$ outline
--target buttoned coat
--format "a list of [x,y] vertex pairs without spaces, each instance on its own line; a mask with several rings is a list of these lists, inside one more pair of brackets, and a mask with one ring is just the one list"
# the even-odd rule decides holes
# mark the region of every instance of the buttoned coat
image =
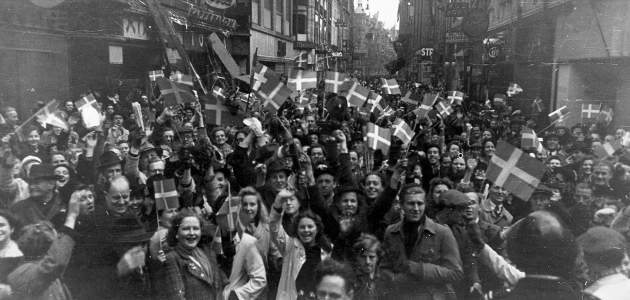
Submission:
[[234,261],[232,267],[232,271],[229,279],[230,283],[225,288],[223,294],[225,300],[229,300],[230,292],[234,291],[239,300],[243,300],[258,299],[260,295],[266,287],[266,277],[265,266],[261,255],[256,246],[257,241],[255,237],[245,233],[244,232],[236,247],[236,253],[234,257]]
[[[429,218],[425,218],[424,224],[420,228],[420,232],[409,257],[405,251],[405,240],[403,230],[403,221],[388,227],[385,234],[383,246],[385,253],[381,267],[384,273],[388,273],[392,282],[383,292],[387,298],[400,300],[407,299],[429,299],[433,300],[442,299],[456,299],[455,294],[451,284],[461,281],[464,277],[458,246],[453,234],[449,228],[435,222]],[[407,271],[401,266],[408,265]]]
[[166,255],[164,284],[166,299],[189,300],[193,299],[214,300],[223,300],[222,292],[223,288],[222,279],[214,252],[206,247],[202,249],[210,263],[209,269],[211,273],[211,277],[203,273],[202,269],[189,258],[189,256],[183,253],[176,248]]

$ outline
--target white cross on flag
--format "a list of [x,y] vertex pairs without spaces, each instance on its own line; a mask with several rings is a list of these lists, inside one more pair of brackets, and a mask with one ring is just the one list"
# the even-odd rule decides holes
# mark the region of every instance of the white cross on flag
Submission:
[[533,114],[537,114],[541,112],[544,108],[543,104],[542,103],[542,99],[538,96],[537,96],[534,101],[532,105]]
[[295,91],[304,91],[308,89],[315,88],[317,87],[317,73],[313,71],[307,71],[292,69],[290,72],[288,79],[288,87]]
[[464,93],[459,91],[449,91],[447,94],[447,99],[451,105],[461,105],[462,100],[463,102]]
[[623,145],[618,141],[614,141],[611,143],[607,142],[602,145],[600,145],[596,148],[594,149],[594,153],[597,157],[600,160],[612,155],[618,150],[622,148]]
[[360,85],[360,84],[354,81],[348,81],[346,87],[348,91],[346,98],[350,107],[362,107],[367,100],[370,93],[369,89]]
[[540,153],[544,153],[546,151],[537,136],[537,135],[534,130],[524,126],[522,129],[521,134],[522,138],[521,143],[521,148],[524,149],[534,148],[535,149]]
[[602,120],[608,124],[613,121],[613,112],[612,108],[606,105],[602,105],[597,119],[598,122]]
[[375,150],[380,149],[385,155],[388,151],[391,143],[390,139],[391,137],[391,133],[390,129],[386,128],[382,128],[378,126],[373,123],[367,123],[367,138],[368,148]]
[[346,76],[344,73],[332,72],[329,71],[325,72],[325,92],[339,93],[341,90],[346,81]]
[[221,125],[226,126],[237,126],[241,124],[242,119],[241,117],[232,115],[228,109],[218,98],[208,95],[205,99],[205,120],[207,124]]
[[402,101],[407,103],[411,105],[408,109],[412,109],[419,105],[422,100],[422,96],[418,94],[414,93],[410,92],[412,91],[407,91],[403,97],[401,99]]
[[392,108],[388,106],[389,107],[386,107],[384,111],[383,110],[382,114],[384,117],[388,117],[394,115],[396,112],[397,111]]
[[[384,109],[385,108],[381,105],[383,104],[382,98],[380,95],[375,93],[371,93],[369,98],[368,101],[368,107],[370,107],[370,112],[376,116],[378,117],[380,114]],[[374,97],[376,98],[371,98]]]
[[528,201],[531,195],[540,182],[540,178],[542,177],[545,170],[545,165],[537,159],[531,157],[527,154],[501,139],[496,148],[495,153],[491,158],[488,168],[487,175],[488,180],[501,187],[523,200]]
[[393,135],[397,137],[402,140],[405,145],[407,145],[412,139],[414,135],[414,133],[410,126],[403,120],[399,118],[397,118],[394,122],[392,128],[393,129],[394,129]]
[[240,204],[240,197],[232,197],[227,199],[223,203],[220,208],[217,212],[216,217],[217,225],[225,232],[234,232],[237,228],[237,224],[238,220]]
[[273,113],[277,111],[280,107],[287,99],[291,95],[292,91],[283,83],[278,79],[270,80],[265,84],[261,86],[263,87],[257,92],[261,99],[264,99],[263,106],[268,110]]
[[507,93],[509,97],[511,97],[516,94],[523,92],[523,90],[518,84],[514,83],[511,82],[508,88]]
[[150,81],[156,81],[158,77],[159,78],[163,78],[164,76],[164,75],[162,70],[156,70],[154,71],[149,71],[149,75]]
[[317,95],[312,93],[313,92],[305,92],[300,95],[300,96],[297,103],[296,103],[299,107],[303,107],[307,106],[312,103],[317,103]]
[[174,179],[167,179],[165,180],[155,181],[154,184],[155,195],[156,207],[158,211],[173,208],[179,208],[179,196],[176,187]]
[[262,64],[257,64],[254,71],[251,81],[253,82],[251,86],[252,90],[256,91],[260,90],[261,86],[265,85],[269,81],[279,81],[280,77],[275,71],[270,69],[266,66]]
[[582,118],[592,119],[596,119],[599,114],[601,108],[601,104],[582,104]]
[[212,94],[221,101],[225,101],[226,97],[225,94],[225,90],[222,88],[218,86],[215,86],[213,89]]
[[58,105],[57,101],[53,99],[45,106],[36,113],[36,118],[41,122],[44,127],[48,124],[67,130],[70,128],[62,116],[60,110],[58,109]]
[[435,103],[438,99],[438,95],[434,94],[426,94],[423,99],[422,103],[414,112],[416,115],[418,119],[423,119],[432,108]]
[[169,79],[175,82],[187,85],[192,87],[193,85],[193,79],[192,75],[190,75],[184,74],[179,71],[175,72],[177,73],[171,75]]
[[91,93],[86,96],[82,98],[75,102],[75,106],[76,106],[79,112],[81,112],[86,106],[91,105],[93,108],[98,109],[99,107],[97,101]]
[[300,69],[306,69],[308,66],[308,60],[309,56],[307,51],[303,50],[302,50],[299,55],[295,58],[294,63],[294,67]]
[[435,106],[442,117],[445,117],[449,115],[454,112],[454,111],[451,105],[447,104],[445,101],[441,101]]
[[501,94],[495,94],[494,97],[493,102],[495,106],[505,106],[505,95]]
[[568,109],[566,105],[549,114],[548,116],[550,120],[551,124],[553,124],[557,122],[568,115],[569,113],[570,115],[570,110]]
[[381,87],[383,94],[388,95],[400,95],[401,91],[399,86],[395,78],[389,79],[381,78]]
[[196,102],[197,100],[193,94],[189,86],[172,81],[165,78],[157,78],[157,84],[161,92],[161,96],[164,100],[165,106],[176,106],[180,104],[192,102]]

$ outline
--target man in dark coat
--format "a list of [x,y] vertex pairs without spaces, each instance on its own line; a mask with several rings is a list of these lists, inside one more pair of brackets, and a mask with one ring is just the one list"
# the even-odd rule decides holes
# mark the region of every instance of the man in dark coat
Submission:
[[28,179],[30,198],[15,203],[8,208],[17,215],[19,221],[25,225],[34,223],[45,220],[49,221],[57,214],[65,210],[65,207],[55,191],[55,181],[59,180],[59,176],[54,174],[54,167],[49,164],[40,164],[32,166]]

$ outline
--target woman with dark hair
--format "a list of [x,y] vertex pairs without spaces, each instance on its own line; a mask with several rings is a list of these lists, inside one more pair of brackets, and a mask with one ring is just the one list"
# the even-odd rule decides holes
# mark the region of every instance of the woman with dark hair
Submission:
[[492,156],[494,155],[496,147],[497,144],[495,140],[491,139],[483,139],[482,144],[481,161],[489,165]]
[[314,276],[314,270],[318,263],[330,257],[332,245],[324,234],[324,226],[320,217],[309,211],[299,213],[294,220],[294,237],[289,237],[280,223],[286,204],[286,200],[293,196],[293,192],[286,189],[279,192],[272,207],[270,226],[272,240],[277,246],[283,257],[282,273],[276,299],[280,300],[315,299],[316,284],[313,280]]
[[24,259],[20,265],[8,275],[7,281],[11,288],[14,299],[72,299],[68,289],[61,279],[70,259],[75,242],[73,237],[75,234],[74,229],[77,218],[80,213],[79,195],[73,194],[69,203],[67,216],[63,225],[56,231],[51,223],[47,221],[42,221],[25,226],[20,232],[20,236],[16,243],[24,255]]
[[453,189],[453,183],[447,178],[435,178],[430,181],[429,186],[430,186],[428,196],[426,203],[425,213],[428,217],[433,218],[435,217],[435,212],[439,195],[443,192],[447,190]]
[[166,254],[164,282],[163,286],[167,299],[213,299],[217,300],[222,299],[223,281],[215,255],[207,243],[212,238],[202,236],[202,229],[205,224],[205,220],[190,210],[184,210],[174,217],[167,235],[167,243],[174,249]]
[[7,284],[7,275],[14,270],[20,262],[24,254],[20,250],[17,244],[12,238],[17,228],[19,230],[17,219],[15,215],[8,210],[0,209],[0,299],[5,299],[9,294],[11,290]]

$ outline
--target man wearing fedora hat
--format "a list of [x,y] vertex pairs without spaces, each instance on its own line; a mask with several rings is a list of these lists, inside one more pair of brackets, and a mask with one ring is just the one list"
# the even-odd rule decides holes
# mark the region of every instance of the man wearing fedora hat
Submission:
[[55,181],[59,180],[60,175],[54,175],[54,167],[49,164],[39,164],[33,166],[27,180],[29,187],[29,192],[30,196],[27,200],[19,201],[8,208],[15,213],[24,224],[31,224],[39,221],[50,220],[57,214],[65,209],[55,190]]

